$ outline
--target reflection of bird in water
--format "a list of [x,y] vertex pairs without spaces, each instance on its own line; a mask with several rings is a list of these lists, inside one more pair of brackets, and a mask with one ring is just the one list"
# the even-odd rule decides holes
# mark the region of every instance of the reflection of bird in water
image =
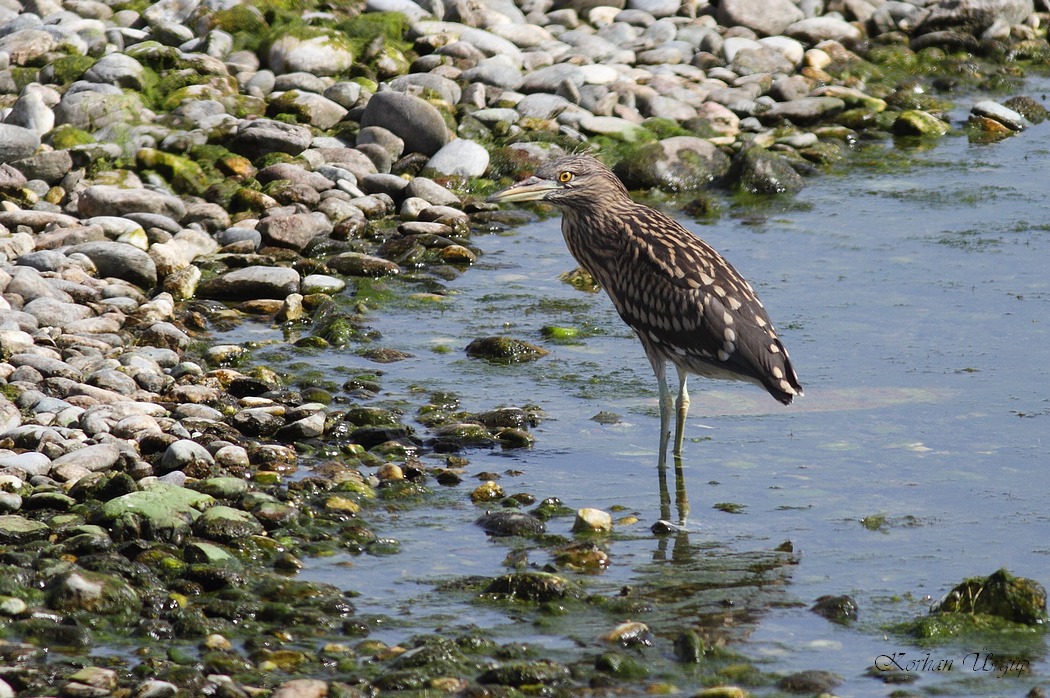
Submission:
[[[661,423],[660,464],[665,464],[672,407],[677,407],[673,455],[680,456],[689,401],[686,379],[690,373],[712,377],[748,380],[765,388],[774,398],[787,405],[803,391],[787,353],[752,287],[719,253],[667,215],[633,201],[624,185],[603,165],[589,156],[571,155],[543,164],[533,176],[489,197],[490,202],[542,201],[559,207],[563,214],[562,231],[570,253],[608,294],[621,318],[636,331],[659,382]],[[667,363],[674,365],[679,381],[678,401],[674,402],[666,382]]]

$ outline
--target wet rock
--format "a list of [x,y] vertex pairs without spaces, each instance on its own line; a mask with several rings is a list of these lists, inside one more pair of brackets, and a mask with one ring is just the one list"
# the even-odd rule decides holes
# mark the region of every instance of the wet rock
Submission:
[[512,686],[547,685],[558,685],[568,681],[570,677],[570,671],[566,666],[550,661],[538,661],[534,662],[517,662],[507,663],[486,670],[478,678],[478,682],[484,684],[495,684]]
[[652,646],[653,636],[651,630],[646,624],[635,621],[625,621],[600,637],[604,641],[619,644],[625,647],[638,646]]
[[854,621],[858,618],[858,607],[855,600],[847,595],[826,595],[818,598],[810,609],[815,613],[833,622],[844,624]]
[[834,690],[842,681],[841,677],[828,671],[816,670],[806,670],[783,677],[777,681],[778,688],[793,693],[812,695],[819,694],[832,694]]
[[474,523],[493,536],[521,536],[526,537],[538,535],[546,532],[546,526],[542,521],[530,515],[519,512],[507,511],[498,511],[488,513],[478,518]]
[[102,509],[102,519],[110,525],[116,540],[127,540],[137,538],[179,544],[189,532],[192,523],[199,515],[202,510],[214,504],[214,499],[206,494],[156,480],[141,491],[130,493],[106,502]]
[[505,495],[503,488],[498,483],[488,480],[477,487],[471,494],[471,500],[476,503],[501,500]]
[[921,110],[912,109],[901,112],[893,124],[893,133],[904,136],[942,136],[950,130],[950,125],[929,113]]
[[1003,568],[987,577],[970,578],[955,587],[938,605],[936,611],[943,613],[985,614],[998,617],[1008,621],[1028,625],[1037,625],[1047,619],[1046,592],[1042,585],[1031,579],[1014,576]]
[[304,295],[319,293],[331,295],[337,294],[345,289],[348,283],[336,277],[322,274],[312,274],[303,278],[301,284],[301,290]]
[[572,529],[573,533],[606,533],[612,531],[612,516],[607,512],[592,508],[581,508],[576,513],[576,517]]
[[599,655],[595,661],[595,670],[626,680],[634,680],[641,679],[649,675],[649,670],[645,663],[636,658],[621,653],[611,652],[606,652]]
[[392,275],[400,273],[400,267],[394,262],[375,256],[357,252],[347,252],[328,259],[327,266],[334,271],[348,276],[377,277]]
[[1010,98],[1004,102],[1004,106],[1020,114],[1030,122],[1036,124],[1041,123],[1046,120],[1049,112],[1043,105],[1028,96],[1021,95]]
[[973,105],[971,109],[971,119],[980,118],[990,119],[1014,132],[1022,131],[1029,125],[1027,120],[1017,112],[991,100],[984,100]]
[[552,574],[539,572],[519,572],[495,578],[486,587],[483,593],[504,596],[523,601],[545,602],[577,597],[581,594],[576,586],[564,578]]
[[524,341],[506,337],[495,336],[476,339],[471,341],[466,348],[466,353],[470,356],[484,359],[491,362],[511,364],[536,360],[548,354],[547,350]]
[[0,543],[7,545],[19,545],[46,538],[50,532],[50,528],[47,524],[22,517],[23,516],[6,514],[0,516]]
[[675,659],[681,663],[692,664],[698,663],[703,659],[705,648],[703,641],[695,631],[691,630],[686,630],[677,636],[674,641],[674,651]]
[[85,611],[96,614],[135,617],[141,607],[141,601],[138,595],[127,582],[115,576],[86,570],[75,569],[57,576],[49,582],[46,590],[49,607],[59,611]]
[[433,441],[434,449],[443,452],[458,450],[465,447],[479,447],[488,446],[493,443],[493,437],[483,425],[469,423],[455,423],[444,425],[435,430],[435,435]]
[[734,158],[733,167],[737,174],[739,186],[742,190],[757,194],[795,194],[803,188],[804,183],[800,175],[784,158],[758,147],[752,147],[742,151]]
[[264,532],[263,526],[249,513],[241,510],[225,506],[218,505],[206,509],[196,520],[193,525],[193,530],[196,535],[206,539],[227,543],[233,543]]
[[307,439],[313,439],[322,436],[324,432],[326,417],[324,411],[318,411],[291,422],[280,428],[277,433],[279,439],[295,442]]
[[704,189],[713,181],[722,178],[730,168],[730,159],[710,142],[704,139],[686,136],[678,136],[663,140],[643,148],[636,157],[621,162],[616,171],[632,188],[658,188],[668,191],[686,191]]
[[742,688],[734,686],[719,686],[703,689],[694,695],[693,698],[749,698],[750,693]]

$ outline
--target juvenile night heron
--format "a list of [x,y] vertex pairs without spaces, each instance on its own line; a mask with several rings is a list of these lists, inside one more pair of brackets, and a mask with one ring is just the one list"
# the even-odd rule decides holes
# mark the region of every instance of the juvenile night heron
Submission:
[[[621,318],[637,333],[659,383],[661,424],[660,464],[666,457],[672,408],[677,408],[673,455],[680,456],[689,402],[687,380],[689,373],[710,377],[740,379],[756,383],[785,405],[804,393],[787,353],[753,288],[718,252],[667,215],[633,201],[624,185],[608,168],[589,156],[571,155],[543,164],[534,175],[489,197],[490,202],[543,201],[557,206],[563,213],[562,232],[570,253],[608,294]],[[679,383],[677,401],[673,404],[665,373],[668,362],[676,367]]]

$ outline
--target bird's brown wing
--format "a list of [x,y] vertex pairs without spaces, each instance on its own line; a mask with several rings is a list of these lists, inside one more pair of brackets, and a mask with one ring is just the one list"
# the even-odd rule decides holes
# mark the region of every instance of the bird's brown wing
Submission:
[[662,213],[646,207],[637,207],[630,228],[636,234],[623,237],[626,246],[617,255],[618,273],[602,281],[620,315],[642,338],[664,352],[668,360],[698,373],[725,371],[760,382],[778,400],[787,403],[802,390],[786,352],[754,290],[721,255],[699,238]]

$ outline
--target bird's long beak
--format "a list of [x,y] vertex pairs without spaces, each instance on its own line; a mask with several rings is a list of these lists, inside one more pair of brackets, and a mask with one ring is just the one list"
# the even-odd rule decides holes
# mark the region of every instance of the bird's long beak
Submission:
[[532,176],[500,191],[488,197],[486,201],[490,203],[501,203],[534,201],[541,200],[550,192],[561,187],[558,183]]

